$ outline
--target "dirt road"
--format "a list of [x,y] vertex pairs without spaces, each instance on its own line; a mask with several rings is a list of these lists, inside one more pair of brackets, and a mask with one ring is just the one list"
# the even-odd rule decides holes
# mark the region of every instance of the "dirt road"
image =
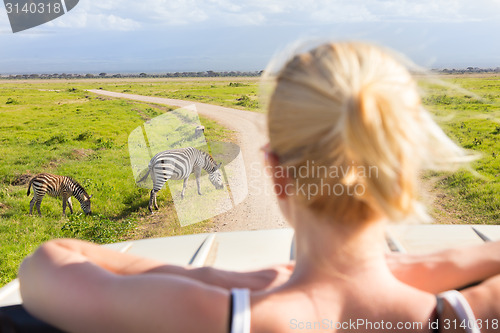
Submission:
[[248,230],[281,228],[288,226],[280,212],[277,204],[277,200],[272,193],[269,179],[263,175],[263,158],[259,148],[266,142],[265,133],[265,118],[262,114],[202,103],[180,100],[113,92],[100,90],[88,90],[90,92],[111,97],[128,99],[151,103],[182,107],[195,105],[199,114],[212,119],[232,130],[237,132],[237,144],[240,146],[246,170],[248,187],[248,195],[246,199],[231,210],[216,217],[216,231],[225,231]]

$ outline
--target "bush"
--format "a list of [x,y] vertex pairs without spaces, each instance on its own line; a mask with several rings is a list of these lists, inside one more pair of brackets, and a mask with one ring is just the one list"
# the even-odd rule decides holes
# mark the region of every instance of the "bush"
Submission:
[[239,98],[238,98],[236,103],[235,104],[240,106],[252,108],[257,108],[258,106],[258,101],[252,99],[246,95],[243,95]]
[[78,141],[85,141],[92,137],[93,135],[93,133],[89,131],[85,131],[81,133],[76,137],[77,142]]
[[68,141],[68,139],[63,134],[59,134],[53,136],[49,139],[43,143],[49,146],[55,144],[60,144]]
[[231,87],[235,87],[250,86],[247,84],[245,84],[237,82],[233,83],[234,82],[231,82],[227,85]]
[[18,101],[14,99],[9,97],[6,102],[5,104],[11,104],[15,105],[20,103]]
[[96,142],[97,146],[97,148],[105,148],[109,149],[114,147],[114,142],[112,139],[98,138]]

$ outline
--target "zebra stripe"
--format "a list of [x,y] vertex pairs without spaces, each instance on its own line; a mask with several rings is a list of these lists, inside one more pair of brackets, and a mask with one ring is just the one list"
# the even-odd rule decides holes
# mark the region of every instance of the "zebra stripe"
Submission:
[[33,207],[35,204],[39,215],[41,216],[40,206],[44,196],[47,194],[54,197],[62,197],[63,205],[63,215],[65,215],[66,204],[68,204],[71,213],[73,213],[73,209],[71,200],[71,196],[73,196],[80,202],[82,210],[87,214],[91,214],[91,205],[90,198],[91,198],[80,184],[71,178],[66,176],[62,176],[45,173],[35,175],[30,181],[27,192],[28,197],[32,186],[34,195],[30,202],[30,216],[32,213]]
[[219,169],[221,164],[217,164],[209,154],[192,147],[183,148],[163,151],[155,155],[150,161],[148,167],[148,171],[144,177],[137,182],[141,182],[145,180],[150,173],[153,183],[153,189],[151,190],[148,208],[152,213],[152,205],[156,209],[158,209],[156,198],[157,193],[169,179],[176,180],[184,180],[183,187],[180,198],[184,198],[187,181],[191,173],[195,174],[198,192],[199,196],[201,193],[199,179],[203,168],[209,175],[209,179],[216,189],[222,189],[223,185],[222,176]]

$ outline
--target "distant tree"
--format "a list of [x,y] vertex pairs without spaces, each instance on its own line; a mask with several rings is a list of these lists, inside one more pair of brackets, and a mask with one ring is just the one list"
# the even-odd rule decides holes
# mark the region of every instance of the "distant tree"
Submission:
[[108,74],[104,72],[103,72],[99,74],[100,77],[104,77]]

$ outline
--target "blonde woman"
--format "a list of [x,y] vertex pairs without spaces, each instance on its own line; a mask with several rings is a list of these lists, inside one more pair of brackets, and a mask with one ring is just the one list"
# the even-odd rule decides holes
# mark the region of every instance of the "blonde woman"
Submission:
[[[76,240],[57,240],[46,243],[21,264],[19,275],[24,306],[34,315],[66,331],[73,332],[298,332],[480,332],[498,332],[500,313],[500,243],[490,243],[480,247],[450,250],[424,256],[384,255],[384,229],[387,223],[423,216],[417,198],[417,172],[423,168],[440,168],[466,160],[465,154],[442,133],[422,107],[415,82],[405,68],[384,50],[367,44],[343,42],[322,45],[308,52],[295,55],[277,74],[268,105],[269,144],[264,149],[282,212],[296,231],[296,263],[253,272],[238,273],[206,268],[195,269],[175,266],[112,251]],[[481,281],[478,285],[457,292],[453,290]]]

